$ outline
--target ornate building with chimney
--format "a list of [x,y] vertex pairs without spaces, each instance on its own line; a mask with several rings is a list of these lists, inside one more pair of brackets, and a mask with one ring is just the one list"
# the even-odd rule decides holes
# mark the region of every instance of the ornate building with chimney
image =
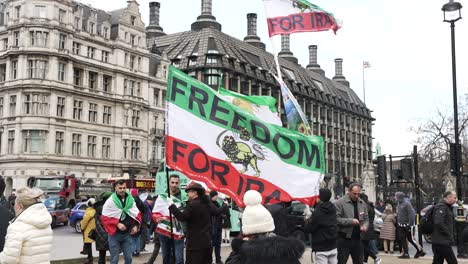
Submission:
[[70,0],[44,0],[40,1],[18,0],[0,1],[0,173],[7,181],[7,195],[12,189],[26,186],[28,179],[48,175],[74,175],[83,182],[97,183],[129,173],[147,177],[154,163],[159,163],[163,150],[162,139],[164,135],[164,106],[163,91],[166,86],[165,68],[168,64],[160,56],[150,52],[147,47],[145,26],[142,21],[137,1],[129,0],[127,6],[118,10],[107,12]]
[[[151,19],[147,36],[147,41],[154,51],[169,59],[172,65],[203,82],[215,89],[221,86],[233,91],[248,95],[269,95],[274,97],[282,104],[279,86],[272,75],[277,73],[273,55],[265,50],[265,45],[257,35],[257,14],[247,14],[247,35],[243,41],[224,33],[220,24],[212,13],[212,0],[201,0],[201,13],[188,31],[166,35],[156,19]],[[331,79],[327,78],[317,61],[317,46],[313,45],[309,46],[309,65],[305,68],[299,65],[297,59],[290,50],[289,35],[283,35],[279,60],[283,77],[286,83],[296,97],[313,129],[313,133],[324,137],[326,143],[325,150],[327,166],[327,172],[337,176],[337,182],[342,183],[344,178],[360,181],[365,167],[372,159],[372,119],[371,112],[351,88],[343,73],[343,59],[335,59],[335,76]],[[151,14],[159,14],[160,3],[150,3],[153,7]],[[282,114],[283,124],[286,124],[284,114]]]

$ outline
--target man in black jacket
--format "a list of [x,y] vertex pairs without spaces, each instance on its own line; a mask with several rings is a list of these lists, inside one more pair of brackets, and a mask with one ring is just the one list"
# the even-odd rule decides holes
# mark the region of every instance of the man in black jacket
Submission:
[[[211,217],[211,222],[212,226],[211,230],[212,244],[215,255],[215,263],[218,264],[223,264],[222,260],[221,259],[221,248],[222,226],[222,219],[224,214],[213,214]],[[217,208],[221,208],[221,207],[217,200],[218,198],[218,192],[214,190],[212,190],[209,195],[211,200],[212,205]]]
[[316,206],[312,215],[306,225],[306,230],[311,233],[312,238],[311,245],[313,253],[315,256],[315,260],[317,264],[337,264],[337,219],[336,208],[330,201],[332,193],[329,189],[319,189],[319,198],[320,200]]
[[454,215],[452,209],[452,205],[457,201],[457,196],[455,192],[451,191],[444,192],[443,201],[437,204],[434,209],[433,213],[433,217],[434,229],[432,235],[432,248],[434,255],[432,264],[441,264],[446,260],[448,264],[458,264],[457,260],[451,246],[454,245],[454,236],[453,232],[454,222]]

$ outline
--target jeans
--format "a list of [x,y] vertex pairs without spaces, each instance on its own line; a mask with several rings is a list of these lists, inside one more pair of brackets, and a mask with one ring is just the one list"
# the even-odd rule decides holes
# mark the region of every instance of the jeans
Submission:
[[[163,258],[163,264],[170,264],[171,248],[171,238],[162,235],[158,235],[160,240],[162,250]],[[175,264],[184,264],[184,240],[174,240],[175,252]]]
[[109,235],[108,234],[109,249],[111,257],[111,264],[118,264],[119,258],[120,250],[122,247],[123,255],[124,253],[125,264],[131,264],[132,262],[132,254],[133,246],[132,239],[129,233],[122,233],[116,232],[113,236]]
[[326,251],[321,251],[313,252],[313,253],[315,256],[315,263],[318,264],[337,264],[337,249],[332,249],[334,250]]
[[374,255],[378,255],[379,252],[377,246],[377,241],[375,240],[370,240],[369,243],[370,249]]
[[132,236],[133,245],[132,250],[133,253],[138,254],[140,253],[141,249],[141,239],[140,235],[136,235]]

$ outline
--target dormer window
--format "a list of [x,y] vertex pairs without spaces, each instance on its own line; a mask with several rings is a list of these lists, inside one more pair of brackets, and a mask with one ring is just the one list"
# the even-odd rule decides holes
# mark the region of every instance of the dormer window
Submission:
[[136,17],[135,16],[131,16],[130,21],[131,21],[131,25],[134,26],[135,26],[136,22]]
[[218,56],[216,55],[207,55],[206,58],[206,64],[214,64],[218,63]]
[[95,34],[95,29],[94,31],[95,23],[94,22],[90,22],[89,25],[89,33],[91,34]]
[[107,27],[103,27],[103,36],[106,40],[108,37],[109,28]]

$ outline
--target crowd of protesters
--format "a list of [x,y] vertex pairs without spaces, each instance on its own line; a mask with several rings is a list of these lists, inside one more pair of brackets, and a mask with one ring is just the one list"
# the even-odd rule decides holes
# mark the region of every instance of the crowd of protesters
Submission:
[[[145,264],[153,264],[161,251],[164,264],[177,263],[199,264],[223,263],[221,256],[221,244],[231,242],[231,252],[225,263],[230,264],[253,263],[299,263],[305,250],[304,241],[289,237],[287,216],[288,204],[274,204],[262,205],[262,197],[256,190],[247,191],[243,197],[245,206],[241,214],[241,231],[238,237],[231,240],[229,233],[230,224],[229,205],[226,201],[221,202],[217,191],[208,192],[200,183],[192,182],[183,191],[179,188],[180,180],[176,175],[170,178],[170,196],[139,196],[136,190],[128,190],[125,181],[121,180],[114,183],[114,192],[106,192],[87,201],[88,208],[85,213],[81,225],[83,240],[82,254],[87,256],[85,263],[93,263],[92,246],[93,242],[99,254],[98,264],[106,263],[106,253],[110,251],[110,263],[118,263],[121,252],[126,264],[132,263],[133,257],[138,257],[152,239],[155,248]],[[332,192],[328,189],[320,189],[318,198],[313,210],[307,209],[305,213],[305,229],[311,236],[312,262],[319,264],[346,264],[350,256],[354,264],[372,262],[378,264],[382,262],[376,245],[378,240],[382,240],[384,253],[394,254],[394,245],[399,245],[401,259],[409,259],[408,242],[417,250],[414,259],[425,255],[423,248],[414,240],[415,210],[404,193],[395,193],[395,204],[379,202],[374,206],[358,184],[350,184],[346,195],[332,202]],[[0,176],[0,263],[49,263],[52,244],[51,216],[41,201],[45,196],[40,189],[22,188],[17,190],[13,202],[3,196],[5,183]],[[445,261],[449,264],[458,263],[452,248],[454,244],[454,218],[452,208],[457,198],[454,192],[449,191],[444,193],[442,201],[435,206],[433,212],[434,229],[432,237],[433,264],[441,264]],[[383,223],[379,230],[374,226],[374,217],[380,210]],[[170,214],[174,233],[164,231]],[[178,233],[173,248],[170,240]],[[468,229],[462,235],[463,241],[468,237]]]

